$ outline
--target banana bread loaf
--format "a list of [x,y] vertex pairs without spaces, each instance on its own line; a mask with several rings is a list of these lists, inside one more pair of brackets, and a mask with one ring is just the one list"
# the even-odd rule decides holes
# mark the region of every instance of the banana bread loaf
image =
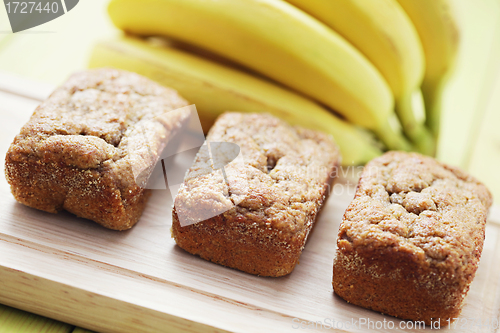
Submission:
[[[161,151],[172,134],[189,116],[189,109],[180,109],[188,104],[174,90],[170,90],[136,74],[110,69],[98,69],[74,74],[45,101],[35,111],[28,122],[24,125],[7,152],[5,168],[6,176],[14,196],[20,202],[31,207],[53,213],[64,209],[79,216],[93,220],[107,228],[121,230],[130,228],[137,222],[144,208],[148,192],[143,188],[149,172],[156,162]],[[142,180],[136,178],[140,175]]]
[[485,236],[485,226],[488,209],[492,203],[492,196],[484,185],[457,168],[440,163],[431,158],[414,153],[389,152],[367,164],[361,176],[354,199],[346,210],[339,231],[337,243],[338,248],[333,267],[333,288],[336,294],[351,303],[404,319],[429,322],[437,320],[446,325],[448,318],[456,318],[460,313],[463,302],[478,266]]
[[[339,163],[339,152],[330,136],[311,130],[293,127],[276,118],[266,114],[251,114],[227,113],[219,117],[207,136],[207,142],[235,142],[241,149],[242,160],[235,159],[221,170],[199,172],[207,165],[213,165],[205,151],[200,150],[193,165],[189,170],[175,200],[173,215],[172,236],[181,248],[204,259],[256,275],[277,277],[288,274],[293,270],[298,261],[308,235],[322,206]],[[200,221],[182,226],[181,221],[199,216],[212,211],[212,216]]]

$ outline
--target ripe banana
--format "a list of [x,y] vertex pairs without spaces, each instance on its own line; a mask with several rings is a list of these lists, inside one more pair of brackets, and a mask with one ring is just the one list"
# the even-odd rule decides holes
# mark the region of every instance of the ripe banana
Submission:
[[344,37],[362,52],[378,69],[386,79],[395,97],[396,105],[396,110],[405,133],[417,146],[419,151],[433,155],[435,148],[435,144],[433,136],[424,125],[425,115],[423,110],[415,110],[412,99],[415,94],[418,96],[424,73],[425,63],[422,46],[416,30],[406,13],[395,0],[286,0],[290,3],[321,21]]
[[357,50],[340,36],[318,21],[282,0],[112,0],[109,5],[108,12],[114,24],[122,30],[139,35],[165,35],[209,50],[248,67],[330,107],[355,124],[374,130],[389,148],[409,150],[410,146],[401,133],[398,133],[388,120],[393,112],[394,103],[390,88],[375,67]]
[[447,80],[455,62],[460,36],[458,25],[451,2],[447,0],[397,0],[411,19],[420,37],[422,43],[426,61],[426,67],[425,74],[422,86],[426,110],[426,124],[437,138],[439,132],[441,112],[441,98],[444,85]]
[[205,131],[210,126],[218,115],[225,111],[260,112],[268,112],[282,118],[290,123],[321,130],[332,135],[341,149],[344,165],[365,163],[382,152],[372,144],[370,136],[366,132],[339,119],[317,104],[299,95],[264,80],[231,68],[164,45],[151,44],[143,40],[129,37],[123,37],[119,39],[101,42],[94,47],[88,67],[103,67],[110,66],[135,72],[148,77],[162,84],[177,90],[185,98],[196,105]]

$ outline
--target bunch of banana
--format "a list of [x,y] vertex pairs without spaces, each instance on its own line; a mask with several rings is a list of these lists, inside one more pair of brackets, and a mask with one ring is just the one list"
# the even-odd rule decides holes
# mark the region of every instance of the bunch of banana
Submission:
[[441,116],[441,98],[443,90],[453,68],[458,49],[460,36],[452,2],[448,0],[397,0],[411,19],[420,37],[422,43],[426,61],[425,74],[422,86],[422,90],[424,97],[426,112],[426,123],[436,137],[438,136]]
[[[210,120],[224,110],[255,111],[267,111],[281,116],[290,122],[316,128],[332,134],[341,148],[346,163],[359,163],[378,153],[378,149],[357,126],[373,131],[388,149],[416,150],[432,155],[435,150],[435,140],[426,126],[426,115],[435,111],[416,107],[413,99],[421,97],[420,89],[423,77],[427,78],[427,50],[419,29],[415,27],[406,12],[398,2],[416,2],[414,0],[136,0],[111,0],[108,11],[113,23],[125,32],[141,36],[165,36],[213,53],[239,65],[251,72],[244,73],[228,66],[201,58],[200,54],[189,54],[164,47],[154,47],[142,41],[128,39],[103,43],[96,47],[92,60],[92,66],[114,66],[136,71],[174,88],[198,106],[201,115]],[[427,124],[431,123],[434,115],[427,115]],[[348,123],[337,118],[333,114],[340,114]],[[418,0],[419,3],[445,0]],[[424,80],[424,93],[428,95]]]
[[[403,8],[394,0],[288,0],[287,1],[315,17],[339,33],[356,47],[374,64],[384,77],[389,85],[395,98],[396,110],[405,133],[414,143],[419,151],[430,155],[434,154],[435,145],[434,138],[424,124],[425,120],[424,110],[414,110],[413,98],[421,94],[420,88],[424,74],[425,64],[423,48],[416,30]],[[414,0],[409,0],[416,8],[420,5]]]
[[107,67],[111,66],[135,72],[176,90],[189,101],[197,106],[203,129],[208,129],[218,115],[225,111],[258,112],[268,112],[282,118],[292,124],[321,130],[332,135],[340,148],[344,165],[363,164],[381,153],[380,149],[373,145],[371,136],[364,131],[340,119],[319,105],[301,96],[255,76],[184,51],[178,48],[135,38],[124,36],[118,39],[103,41],[95,46],[91,55],[89,67]]
[[334,31],[299,9],[281,0],[111,0],[108,10],[113,23],[124,31],[140,35],[165,35],[206,49],[230,59],[324,104],[342,115],[352,123],[373,130],[390,149],[412,149],[394,121],[394,98],[387,83],[378,70],[354,47]]

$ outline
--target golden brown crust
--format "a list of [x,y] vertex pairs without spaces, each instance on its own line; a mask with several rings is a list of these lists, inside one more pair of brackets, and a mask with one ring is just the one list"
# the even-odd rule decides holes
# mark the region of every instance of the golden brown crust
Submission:
[[45,101],[38,107],[11,144],[6,157],[6,176],[14,196],[20,202],[31,207],[54,213],[63,209],[82,217],[90,219],[110,229],[124,230],[133,226],[138,220],[144,208],[149,191],[137,185],[136,179],[141,170],[148,170],[153,166],[171,134],[190,115],[188,110],[171,111],[188,105],[185,101],[174,92],[136,74],[112,69],[99,69],[74,74]]
[[438,162],[431,158],[414,153],[389,152],[367,164],[360,179],[355,197],[347,209],[340,227],[337,243],[338,247],[333,269],[333,288],[338,295],[352,303],[404,319],[423,321],[429,324],[431,320],[454,318],[460,313],[463,301],[477,269],[484,241],[487,212],[492,203],[491,195],[485,186],[459,169]]
[[[240,146],[244,162],[231,164],[225,168],[232,185],[228,188],[220,171],[200,174],[200,166],[207,163],[206,158],[200,153],[189,171],[175,201],[172,233],[175,240],[180,247],[205,259],[253,274],[276,277],[289,274],[296,265],[309,233],[328,192],[328,188],[339,162],[339,153],[332,139],[320,133],[290,126],[276,118],[265,114],[226,113],[219,118],[207,137],[209,142],[233,142]],[[198,216],[200,212],[227,207],[227,211],[197,223],[182,227],[179,221],[179,214],[189,217]]]

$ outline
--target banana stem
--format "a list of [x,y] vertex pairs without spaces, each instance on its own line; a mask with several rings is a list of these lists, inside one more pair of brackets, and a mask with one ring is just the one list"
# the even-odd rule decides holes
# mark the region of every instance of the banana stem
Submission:
[[419,106],[413,99],[414,96],[421,98],[420,91],[416,91],[417,95],[411,94],[407,94],[400,98],[396,102],[396,111],[401,123],[404,133],[414,145],[415,149],[419,152],[427,155],[434,156],[436,151],[436,140],[424,123],[426,117],[423,107],[423,103]]
[[437,80],[435,81],[425,81],[422,85],[422,91],[424,98],[426,113],[426,125],[434,136],[436,140],[439,138],[440,128],[442,113],[442,103],[444,87],[444,80]]
[[402,134],[400,125],[398,120],[395,114],[392,114],[384,123],[374,130],[375,133],[385,145],[389,150],[397,150],[410,151],[412,150],[412,146]]

